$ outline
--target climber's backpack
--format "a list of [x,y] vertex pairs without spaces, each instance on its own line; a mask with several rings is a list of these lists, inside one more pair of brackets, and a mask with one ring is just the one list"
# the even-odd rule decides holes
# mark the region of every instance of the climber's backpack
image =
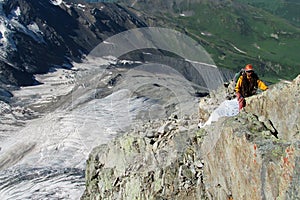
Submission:
[[238,83],[237,82],[240,76],[242,76],[245,72],[246,71],[242,68],[240,71],[235,74],[233,79],[234,83]]

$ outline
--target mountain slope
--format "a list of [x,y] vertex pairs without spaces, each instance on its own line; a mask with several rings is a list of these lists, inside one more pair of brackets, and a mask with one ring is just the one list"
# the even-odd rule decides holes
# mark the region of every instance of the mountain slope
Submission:
[[250,0],[244,1],[246,0],[237,0],[240,2],[247,3],[256,7],[259,8],[263,9],[270,12],[275,15],[279,16],[287,20],[291,23],[299,27],[300,27],[300,15],[299,11],[300,9],[300,5],[299,1],[295,0],[273,0],[275,1]]
[[[137,1],[134,5],[131,1],[120,1],[131,6],[137,10],[143,10],[144,13],[150,13],[156,17],[155,19],[151,18],[145,19],[149,24],[173,28],[182,31],[200,42],[203,46],[211,55],[217,65],[221,67],[233,69],[236,71],[248,63],[253,63],[262,78],[271,82],[276,82],[280,79],[294,79],[300,72],[300,60],[298,55],[300,43],[300,29],[292,25],[284,19],[279,17],[259,8],[254,7],[245,3],[239,3],[235,1],[217,1],[194,0],[190,1],[164,1],[165,6],[155,6],[153,1],[142,2]],[[150,12],[146,9],[151,7]]]
[[196,0],[184,1],[180,0],[174,1],[143,1],[123,0],[117,1],[124,6],[112,3],[94,3],[88,4],[73,0],[55,1],[11,0],[13,1],[1,1],[1,15],[0,24],[1,54],[0,69],[2,73],[0,80],[1,93],[6,97],[13,86],[30,85],[39,83],[34,79],[33,74],[48,72],[50,68],[60,66],[70,69],[72,61],[78,61],[101,41],[106,38],[122,31],[137,27],[156,26],[171,28],[186,34],[196,40],[210,53],[216,64],[220,67],[232,69],[236,72],[247,63],[253,63],[263,79],[274,83],[280,79],[291,79],[300,73],[300,61],[298,57],[300,30],[283,20],[269,13],[248,5],[227,1],[217,1]]
[[61,66],[65,68],[71,68],[73,60],[79,62],[83,56],[87,54],[97,45],[106,38],[120,32],[133,28],[147,26],[144,22],[140,20],[132,13],[117,4],[104,4],[100,3],[91,5],[38,0],[13,0],[0,3],[2,8],[0,20],[1,22],[1,51],[0,68],[1,72],[0,79],[0,87],[7,89],[11,86],[31,85],[36,83],[33,76],[35,74],[48,72],[50,68]]

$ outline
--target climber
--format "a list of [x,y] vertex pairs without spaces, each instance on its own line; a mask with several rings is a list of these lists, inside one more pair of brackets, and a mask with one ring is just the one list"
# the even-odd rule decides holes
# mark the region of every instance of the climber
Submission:
[[260,80],[256,73],[255,73],[252,65],[251,64],[247,64],[244,69],[245,71],[239,78],[236,84],[235,88],[236,96],[238,100],[239,104],[239,111],[244,107],[246,106],[246,102],[244,98],[251,96],[255,94],[256,94],[258,88],[264,91],[268,89],[268,88],[264,82]]

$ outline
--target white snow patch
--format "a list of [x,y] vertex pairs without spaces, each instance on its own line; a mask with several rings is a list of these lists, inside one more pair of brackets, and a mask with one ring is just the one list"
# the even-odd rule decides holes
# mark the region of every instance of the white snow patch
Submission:
[[39,43],[46,43],[43,37],[43,32],[41,31],[40,30],[38,26],[34,21],[33,23],[32,23],[28,25],[27,26],[27,27],[29,31],[27,31],[25,32],[33,38],[33,39]]
[[219,118],[229,116],[233,116],[237,115],[239,111],[238,110],[238,103],[236,99],[231,99],[233,100],[226,100],[219,105],[211,114],[208,120],[203,124],[199,124],[198,127],[202,128],[207,125],[209,125],[213,122],[218,121]]
[[64,4],[67,8],[71,8],[72,6],[72,5],[65,2],[63,2]]
[[12,10],[9,16],[10,19],[17,18],[20,16],[21,16],[21,12],[20,7],[18,7],[14,10]]
[[76,5],[80,8],[85,8],[86,6],[82,4],[78,4]]
[[7,27],[10,26],[10,25],[6,18],[3,18],[1,15],[0,18],[0,54],[0,59],[5,60],[9,51],[13,51],[16,50],[15,42],[14,41],[12,38],[12,31]]
[[291,84],[293,82],[288,80],[283,79],[279,79],[280,81],[287,84]]
[[256,43],[255,43],[253,44],[255,48],[260,49],[262,48]]
[[196,64],[198,64],[210,67],[214,68],[218,68],[217,67],[215,64],[211,64],[203,62],[195,61],[187,59],[185,59],[185,61]]
[[[45,43],[44,39],[43,38],[42,33],[39,29],[38,25],[34,22],[33,22],[26,27],[18,21],[17,20],[16,18],[12,18],[9,22],[10,26],[12,26],[19,31],[24,33],[31,37],[36,41],[40,43]],[[10,43],[14,43],[12,40]]]
[[[115,44],[107,41],[103,41],[104,44],[109,44],[113,45]],[[102,8],[102,7],[101,6],[101,8]]]
[[201,32],[201,35],[208,36],[212,36],[212,34],[208,32]]
[[50,1],[52,4],[57,6],[63,3],[63,1],[61,0],[50,0]]
[[39,28],[37,24],[34,22],[32,23],[28,25],[27,24],[27,28],[35,33],[42,33]]
[[246,52],[241,50],[232,44],[230,45],[237,51],[244,54],[248,54]]
[[[209,125],[214,122],[218,121],[221,117],[225,117],[234,116],[238,114],[238,101],[235,99],[231,100],[227,100],[221,103],[218,108],[213,111],[208,120],[205,124],[199,124],[198,127],[201,128],[205,127],[205,126]],[[203,144],[201,148],[201,152],[203,156],[207,155],[214,147],[218,140],[219,140],[221,132],[217,130],[216,134],[211,134],[207,135],[204,139]]]
[[5,37],[7,30],[7,29],[4,22],[2,21],[0,21],[0,33],[1,33],[0,37],[2,41],[2,43],[7,41],[7,38]]
[[21,10],[19,6],[16,9],[11,12],[8,18],[5,17],[2,10],[0,10],[0,41],[1,43],[0,48],[1,56],[0,56],[3,60],[6,59],[8,52],[16,50],[16,46],[14,41],[13,38],[13,33],[17,30],[26,34],[33,38],[36,41],[40,43],[45,43],[44,39],[43,38],[42,33],[39,29],[36,23],[32,23],[30,24],[26,27],[19,22],[18,19],[21,14]]
[[118,63],[123,65],[130,64],[142,64],[142,62],[140,61],[124,60],[118,60]]
[[279,38],[278,34],[274,33],[273,32],[270,36],[270,37],[278,40]]

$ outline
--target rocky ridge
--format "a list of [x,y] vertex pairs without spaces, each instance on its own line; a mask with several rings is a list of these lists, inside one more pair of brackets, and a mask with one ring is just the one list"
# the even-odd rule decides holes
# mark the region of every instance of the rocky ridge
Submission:
[[299,144],[300,139],[299,124],[299,103],[300,75],[291,83],[280,83],[275,85],[268,91],[247,99],[247,105],[244,111],[235,117],[219,120],[214,126],[210,127],[206,130],[206,135],[217,134],[220,136],[214,148],[206,155],[204,172],[205,176],[204,184],[210,199],[223,199],[227,196],[231,196],[235,199],[296,199],[300,198],[298,190],[300,181],[299,178]]
[[[197,126],[200,115],[211,112],[213,105],[205,107],[204,100],[200,106],[204,109],[199,113],[179,119],[175,115],[164,121],[153,121],[136,127],[130,132],[112,141],[108,144],[97,147],[91,153],[87,162],[86,177],[86,190],[81,199],[232,199],[296,199],[300,197],[298,191],[300,180],[299,171],[299,95],[300,75],[291,83],[279,83],[266,92],[247,99],[248,105],[244,110],[234,117],[224,117],[213,123],[200,129]],[[213,97],[221,99],[215,101],[216,105],[226,97],[218,93]],[[281,103],[283,100],[287,106],[283,107]]]

